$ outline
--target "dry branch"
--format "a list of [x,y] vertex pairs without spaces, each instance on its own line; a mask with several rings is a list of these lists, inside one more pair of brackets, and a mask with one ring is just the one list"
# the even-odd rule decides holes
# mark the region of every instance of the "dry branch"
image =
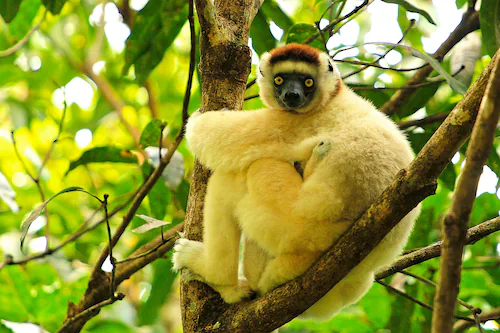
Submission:
[[481,105],[477,122],[474,127],[466,153],[466,163],[458,180],[451,207],[443,222],[443,248],[440,261],[439,279],[434,300],[436,310],[432,315],[432,333],[451,333],[453,329],[453,314],[459,289],[463,249],[466,239],[466,233],[473,205],[476,195],[479,178],[492,147],[496,128],[500,115],[500,54],[491,61],[494,65]]

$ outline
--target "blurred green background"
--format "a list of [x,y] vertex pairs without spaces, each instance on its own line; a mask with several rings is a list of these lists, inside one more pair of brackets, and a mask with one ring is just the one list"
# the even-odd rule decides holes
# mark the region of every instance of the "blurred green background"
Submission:
[[[82,192],[63,193],[48,204],[47,212],[36,218],[29,228],[22,253],[20,249],[21,224],[40,203],[67,187],[78,186],[100,197],[109,193],[109,209],[122,208],[110,220],[112,229],[118,225],[126,209],[126,204],[150,171],[158,152],[153,149],[143,151],[151,142],[138,140],[149,123],[149,133],[158,127],[157,119],[165,120],[163,147],[169,147],[180,128],[182,104],[188,75],[190,45],[187,2],[182,0],[79,1],[73,0],[4,0],[0,5],[0,51],[0,76],[0,254],[18,260],[56,246],[81,227],[94,229],[49,256],[21,265],[4,266],[0,271],[0,332],[56,332],[65,316],[68,301],[78,302],[86,288],[91,269],[101,250],[107,243],[107,234],[99,202]],[[312,45],[330,51],[344,76],[363,68],[357,61],[373,62],[388,48],[363,42],[398,42],[413,19],[415,23],[404,37],[404,44],[432,54],[456,27],[469,4],[464,0],[411,1],[421,12],[388,1],[375,0],[364,10],[336,26],[333,32],[315,40]],[[127,297],[104,309],[84,327],[84,332],[181,332],[178,281],[167,259],[154,262],[118,287]],[[295,320],[285,326],[282,332],[423,333],[430,330],[431,312],[376,283],[361,301],[325,323]],[[252,25],[250,42],[254,51],[250,79],[254,78],[259,55],[283,43],[303,40],[338,17],[350,12],[363,1],[266,0]],[[494,234],[465,249],[460,299],[486,312],[500,306],[500,277],[499,236]],[[183,141],[170,167],[137,212],[176,224],[184,219],[194,157]],[[483,70],[498,47],[494,30],[499,27],[498,1],[484,1],[480,10],[482,28],[468,37],[452,55],[444,58],[441,66],[467,86]],[[440,240],[440,220],[448,210],[456,178],[464,158],[465,146],[440,177],[437,194],[424,200],[422,213],[407,248],[412,250]],[[438,78],[422,88],[391,118],[401,122],[449,112],[462,97]],[[380,106],[414,73],[370,67],[345,79],[360,94]],[[500,171],[498,135],[480,183],[470,225],[475,225],[499,215],[498,175]],[[425,303],[432,304],[434,288],[410,277],[399,274],[385,280]],[[118,261],[158,235],[158,228],[145,233],[126,232],[114,250]],[[425,63],[403,48],[391,51],[376,64],[397,69],[417,67]],[[404,129],[417,153],[440,124],[434,123]],[[439,260],[434,259],[408,269],[413,273],[435,281]],[[202,94],[196,72],[189,109],[190,114],[199,107]],[[245,101],[245,110],[264,106],[257,97]],[[18,50],[9,53],[9,48],[28,34],[30,39]],[[500,325],[493,320],[484,325],[484,331],[498,331]],[[456,313],[469,317],[470,311],[458,305]],[[130,230],[145,223],[135,216]],[[258,88],[255,84],[247,92],[248,97],[257,94]],[[353,44],[362,46],[337,52]],[[40,22],[39,28],[31,34],[30,30]],[[50,235],[47,240],[47,215]]]

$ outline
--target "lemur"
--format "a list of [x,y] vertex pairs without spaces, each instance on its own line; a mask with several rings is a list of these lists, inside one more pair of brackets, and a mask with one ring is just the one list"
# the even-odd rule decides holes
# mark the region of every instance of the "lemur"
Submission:
[[[414,157],[410,144],[396,125],[369,102],[356,94],[343,84],[336,66],[326,53],[305,45],[289,44],[262,55],[257,78],[261,98],[268,108],[242,112],[228,111],[197,113],[189,119],[186,129],[186,137],[189,147],[201,163],[214,172],[209,181],[204,206],[203,243],[180,238],[175,246],[174,269],[188,269],[192,278],[208,283],[229,303],[237,302],[253,291],[263,294],[305,272],[375,200],[391,182],[399,170],[407,166]],[[368,291],[374,281],[374,273],[383,266],[390,264],[401,251],[406,243],[419,212],[418,206],[404,218],[364,260],[322,298],[304,313],[303,317],[329,318],[345,306],[355,302]],[[238,278],[240,238],[242,233],[244,238],[243,270],[245,278]],[[293,166],[296,161],[301,162],[304,172],[302,177]]]

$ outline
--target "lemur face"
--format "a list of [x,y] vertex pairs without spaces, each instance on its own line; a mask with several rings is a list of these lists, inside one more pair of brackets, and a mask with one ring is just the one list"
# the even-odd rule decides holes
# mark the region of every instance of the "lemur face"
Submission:
[[260,96],[263,102],[270,108],[298,113],[305,113],[323,110],[325,105],[335,96],[341,84],[339,72],[327,54],[309,46],[292,43],[275,49],[262,55],[257,78],[260,90]]
[[308,74],[293,72],[287,72],[283,73],[277,73],[274,77],[274,95],[279,105],[287,109],[294,111],[305,107],[310,103],[314,96],[316,86],[314,77]]

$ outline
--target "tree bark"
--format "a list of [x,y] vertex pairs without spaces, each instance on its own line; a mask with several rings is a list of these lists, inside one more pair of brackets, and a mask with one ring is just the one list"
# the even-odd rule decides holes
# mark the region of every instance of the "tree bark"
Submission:
[[[201,29],[200,43],[201,59],[199,70],[201,78],[202,96],[201,112],[226,108],[233,109],[242,109],[247,79],[251,69],[251,51],[248,44],[250,26],[262,2],[257,0],[217,0],[213,3],[209,0],[195,0],[196,7]],[[181,281],[181,304],[183,327],[184,332],[198,332],[202,330],[207,319],[213,319],[213,314],[223,310],[228,307],[213,290],[205,285],[196,281],[185,283]],[[208,170],[195,161],[194,169],[186,215],[185,237],[194,240],[202,240],[202,215],[206,186],[209,176]]]
[[476,195],[478,183],[485,163],[492,148],[496,128],[500,114],[500,57],[497,52],[495,59],[491,62],[494,66],[480,107],[479,118],[474,127],[470,142],[467,148],[465,164],[458,180],[451,207],[443,222],[443,243],[440,261],[439,278],[434,299],[435,307],[432,319],[432,333],[453,333],[453,314],[459,289],[462,261],[463,248],[466,242],[466,235],[471,212]]

